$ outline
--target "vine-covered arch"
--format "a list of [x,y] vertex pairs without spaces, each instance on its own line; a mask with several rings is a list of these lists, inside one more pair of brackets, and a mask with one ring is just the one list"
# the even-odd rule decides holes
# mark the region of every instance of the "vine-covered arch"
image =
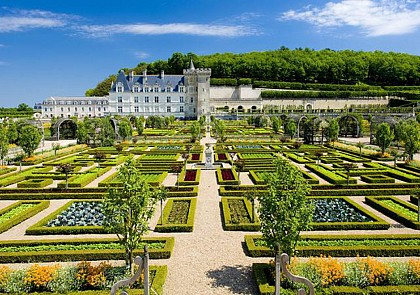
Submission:
[[75,139],[76,137],[77,125],[76,121],[70,118],[61,118],[56,121],[52,127],[52,132],[51,136],[57,140],[64,139]]
[[343,115],[345,116],[341,116],[338,120],[339,126],[339,135],[342,136],[346,137],[350,135],[350,136],[355,137],[360,137],[360,123],[357,117],[356,117],[352,115]]

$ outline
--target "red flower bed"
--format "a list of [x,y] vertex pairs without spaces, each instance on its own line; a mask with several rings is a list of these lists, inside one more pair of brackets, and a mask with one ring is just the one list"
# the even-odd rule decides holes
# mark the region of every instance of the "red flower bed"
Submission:
[[231,169],[222,169],[221,172],[222,178],[224,181],[228,181],[235,180],[233,173]]
[[195,181],[196,177],[196,170],[187,170],[185,174],[184,181]]
[[219,155],[218,153],[218,159],[221,160],[227,160],[227,158],[225,154],[224,153],[220,153]]
[[199,160],[199,156],[201,155],[197,154],[192,154],[191,159],[191,160],[195,161]]

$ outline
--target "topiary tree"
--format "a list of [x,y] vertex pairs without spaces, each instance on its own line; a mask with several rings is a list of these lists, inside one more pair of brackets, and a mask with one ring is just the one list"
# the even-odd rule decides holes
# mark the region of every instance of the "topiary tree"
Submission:
[[149,222],[152,217],[161,192],[160,190],[153,190],[141,177],[140,173],[135,166],[132,157],[119,168],[117,179],[122,182],[122,187],[115,188],[111,188],[105,197],[103,210],[104,216],[104,226],[108,231],[116,234],[126,253],[126,264],[129,268],[133,276],[134,273],[133,255],[134,250],[139,248],[141,239],[149,230]]
[[241,183],[240,178],[240,174],[244,169],[245,164],[244,160],[237,158],[234,163],[235,168],[238,174],[238,185],[242,184]]
[[177,182],[176,180],[177,189],[179,189],[179,174],[182,170],[183,169],[183,165],[179,163],[177,163],[171,166],[171,171],[177,174]]
[[359,150],[359,157],[363,156],[362,155],[362,148],[364,147],[364,143],[363,143],[359,141],[356,145],[357,148],[358,146]]
[[67,163],[65,164],[63,163],[56,167],[56,170],[61,173],[65,174],[66,181],[65,188],[68,189],[68,175],[73,172],[75,167],[72,165]]
[[259,194],[257,198],[259,205],[258,209],[261,226],[261,231],[268,246],[276,251],[276,253],[284,252],[291,256],[294,252],[299,236],[300,231],[310,229],[309,225],[314,210],[314,206],[307,198],[310,188],[299,169],[286,160],[278,159],[275,162],[275,171],[274,176],[266,179],[268,186],[267,192]]
[[345,163],[341,165],[343,166],[342,167],[346,170],[347,176],[347,186],[349,186],[350,176],[350,170],[356,168],[357,166],[355,164],[351,163]]
[[326,130],[326,135],[327,139],[329,142],[333,142],[333,148],[335,145],[335,141],[337,141],[339,133],[339,125],[337,120],[336,119],[332,119],[329,123],[329,124]]
[[292,139],[293,139],[294,134],[295,135],[297,128],[295,121],[293,119],[289,119],[286,124],[285,127],[285,133],[289,135],[291,140]]
[[56,142],[58,143],[53,143],[52,146],[53,151],[54,149],[54,154],[56,157],[57,152],[61,147],[60,143]]

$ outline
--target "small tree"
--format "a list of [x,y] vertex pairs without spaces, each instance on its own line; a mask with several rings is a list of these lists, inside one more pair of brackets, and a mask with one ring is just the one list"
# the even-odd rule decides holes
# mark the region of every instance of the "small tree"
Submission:
[[394,162],[394,167],[396,167],[396,163],[399,157],[401,156],[398,150],[393,148],[393,149],[390,150],[390,153],[393,158]]
[[54,153],[55,157],[57,155],[57,151],[61,148],[60,143],[56,142],[58,143],[53,143],[52,146],[53,151],[54,149]]
[[179,174],[182,170],[183,169],[183,165],[179,163],[172,165],[171,170],[173,172],[177,174],[177,179],[176,183],[177,185],[177,189],[179,189]]
[[70,164],[66,163],[68,164],[61,164],[55,168],[61,173],[65,174],[66,181],[65,188],[68,189],[68,175],[74,171],[74,166]]
[[296,246],[299,236],[300,231],[310,229],[309,222],[311,221],[314,208],[313,204],[306,197],[309,192],[310,188],[299,169],[286,160],[278,159],[275,162],[275,172],[274,177],[267,178],[268,188],[267,192],[259,194],[257,197],[259,204],[258,212],[261,223],[261,230],[263,238],[271,249],[275,249],[277,253],[280,251],[292,255]]
[[132,136],[132,128],[130,122],[127,120],[125,119],[118,122],[118,133],[124,141],[126,140]]
[[320,160],[323,155],[323,152],[319,151],[314,154],[316,155],[318,162],[319,165],[320,161]]
[[167,198],[167,191],[164,187],[160,186],[157,192],[157,198],[159,202],[160,200],[160,217],[161,215],[160,222],[162,226],[163,224],[163,203]]
[[124,148],[122,144],[117,144],[114,146],[117,152],[118,158],[123,149]]
[[385,123],[378,124],[378,128],[375,134],[376,142],[376,143],[381,149],[382,155],[384,155],[386,149],[388,148],[394,137],[394,135],[390,128],[389,124]]
[[244,168],[245,164],[246,163],[242,160],[238,158],[237,158],[235,162],[234,163],[235,168],[238,174],[238,185],[242,184],[241,183],[240,178],[240,172],[242,172]]
[[95,152],[94,156],[95,160],[97,163],[98,168],[100,168],[100,164],[102,160],[103,161],[106,157],[106,156],[103,152],[99,151]]
[[115,188],[111,188],[105,197],[103,210],[104,214],[104,226],[108,231],[116,234],[126,253],[126,264],[129,268],[132,275],[134,274],[133,253],[135,249],[139,248],[142,236],[148,232],[149,228],[149,222],[154,213],[156,203],[158,202],[159,190],[154,190],[141,178],[140,173],[135,166],[133,159],[129,159],[119,168],[117,177],[122,183],[122,187]]
[[331,142],[333,142],[333,147],[335,147],[335,141],[337,141],[339,133],[339,125],[337,120],[336,119],[332,119],[329,123],[329,124],[326,131],[327,140]]
[[258,197],[258,191],[255,189],[251,190],[249,190],[245,193],[245,197],[251,202],[251,211],[252,209],[251,216],[251,223],[254,223],[255,221],[255,201]]
[[357,148],[358,146],[359,150],[359,157],[362,157],[362,148],[364,147],[364,143],[363,143],[359,141],[356,145]]
[[356,168],[356,165],[352,163],[345,163],[341,166],[346,170],[347,174],[347,186],[349,186],[350,176],[350,170]]
[[191,142],[194,142],[198,140],[200,133],[201,130],[200,125],[198,121],[196,121],[192,123],[190,128],[191,138]]
[[18,144],[22,149],[28,157],[30,157],[39,145],[42,138],[42,136],[37,127],[30,125],[26,125],[21,128],[20,136],[19,134]]
[[415,121],[411,121],[405,122],[403,125],[403,132],[402,136],[401,136],[404,143],[404,148],[409,158],[409,160],[413,160],[414,155],[420,148],[420,129],[419,124]]

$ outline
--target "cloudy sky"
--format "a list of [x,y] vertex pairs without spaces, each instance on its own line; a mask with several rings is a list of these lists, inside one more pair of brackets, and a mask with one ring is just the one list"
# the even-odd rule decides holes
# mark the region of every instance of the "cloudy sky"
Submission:
[[328,48],[336,50],[347,49],[371,51],[376,50],[404,52],[420,56],[420,0],[347,0],[315,1],[297,0],[293,1],[253,0],[180,0],[176,1],[162,0],[155,1],[57,0],[0,0],[0,106],[13,107],[23,102],[32,105],[50,96],[82,96],[87,88],[92,88],[102,79],[124,67],[133,67],[142,61],[149,62],[159,59],[167,59],[175,52],[203,55],[219,52],[241,52],[274,50],[282,46],[318,49]]

